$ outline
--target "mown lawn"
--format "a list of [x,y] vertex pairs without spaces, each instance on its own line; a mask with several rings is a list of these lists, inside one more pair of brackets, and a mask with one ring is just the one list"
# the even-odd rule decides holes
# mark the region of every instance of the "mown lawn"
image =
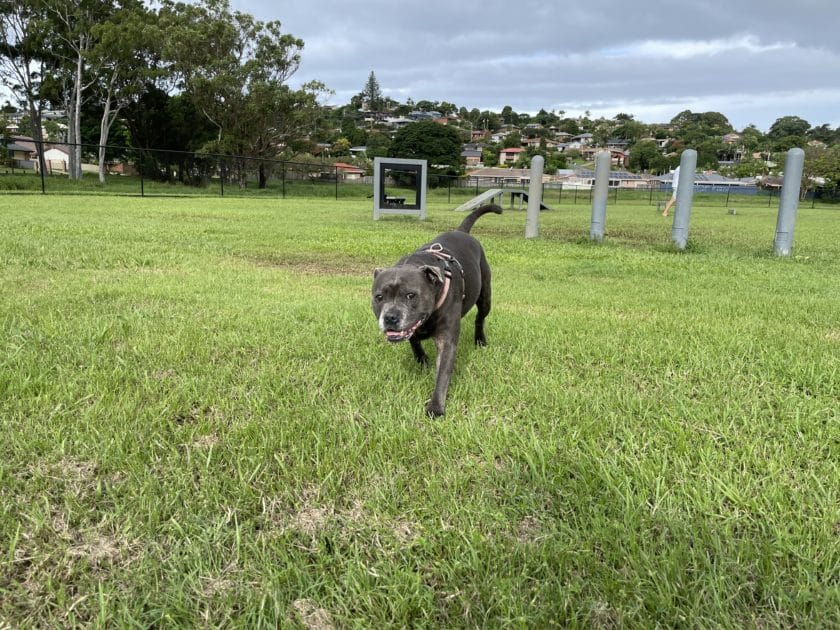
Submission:
[[543,213],[540,239],[524,241],[524,212],[485,216],[475,227],[494,269],[494,307],[487,322],[488,348],[471,347],[472,316],[468,314],[445,419],[431,421],[422,414],[435,377],[412,362],[409,346],[386,344],[368,307],[371,274],[463,218],[438,201],[423,224],[405,217],[371,221],[370,200],[148,199],[49,195],[0,198],[0,627],[142,626],[355,627],[837,627],[840,614],[840,210],[801,208],[791,259],[771,256],[776,207],[696,208],[687,253],[670,247],[670,224],[647,206],[608,208],[606,242],[588,243],[589,207],[577,206]]

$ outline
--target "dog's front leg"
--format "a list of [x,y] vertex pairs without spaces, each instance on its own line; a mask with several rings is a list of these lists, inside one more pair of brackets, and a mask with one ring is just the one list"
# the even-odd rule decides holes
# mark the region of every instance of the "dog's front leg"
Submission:
[[433,417],[444,415],[447,393],[455,361],[460,323],[459,321],[454,331],[448,330],[444,333],[434,337],[437,352],[436,363],[436,382],[432,397],[426,407],[427,413]]

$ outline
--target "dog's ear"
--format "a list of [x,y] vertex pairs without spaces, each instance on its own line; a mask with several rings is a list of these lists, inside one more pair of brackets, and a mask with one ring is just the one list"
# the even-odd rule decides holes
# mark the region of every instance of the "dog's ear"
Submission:
[[379,275],[379,273],[383,271],[383,268],[375,268],[373,273],[374,279]]
[[442,284],[444,281],[444,276],[443,272],[439,267],[430,265],[424,265],[420,267],[420,270],[425,276],[432,284]]

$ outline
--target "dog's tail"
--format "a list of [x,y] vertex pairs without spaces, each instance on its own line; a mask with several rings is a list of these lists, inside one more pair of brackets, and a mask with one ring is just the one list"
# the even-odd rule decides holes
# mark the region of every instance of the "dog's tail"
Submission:
[[502,214],[502,208],[495,204],[486,204],[476,209],[465,218],[457,229],[459,231],[469,233],[472,227],[479,217],[487,213],[492,212],[498,214]]

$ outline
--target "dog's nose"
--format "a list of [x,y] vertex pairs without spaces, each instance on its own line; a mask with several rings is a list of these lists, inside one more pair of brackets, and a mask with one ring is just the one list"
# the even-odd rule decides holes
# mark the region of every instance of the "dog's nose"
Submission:
[[387,328],[395,328],[398,324],[400,320],[399,315],[393,312],[386,312],[383,317],[383,322]]

